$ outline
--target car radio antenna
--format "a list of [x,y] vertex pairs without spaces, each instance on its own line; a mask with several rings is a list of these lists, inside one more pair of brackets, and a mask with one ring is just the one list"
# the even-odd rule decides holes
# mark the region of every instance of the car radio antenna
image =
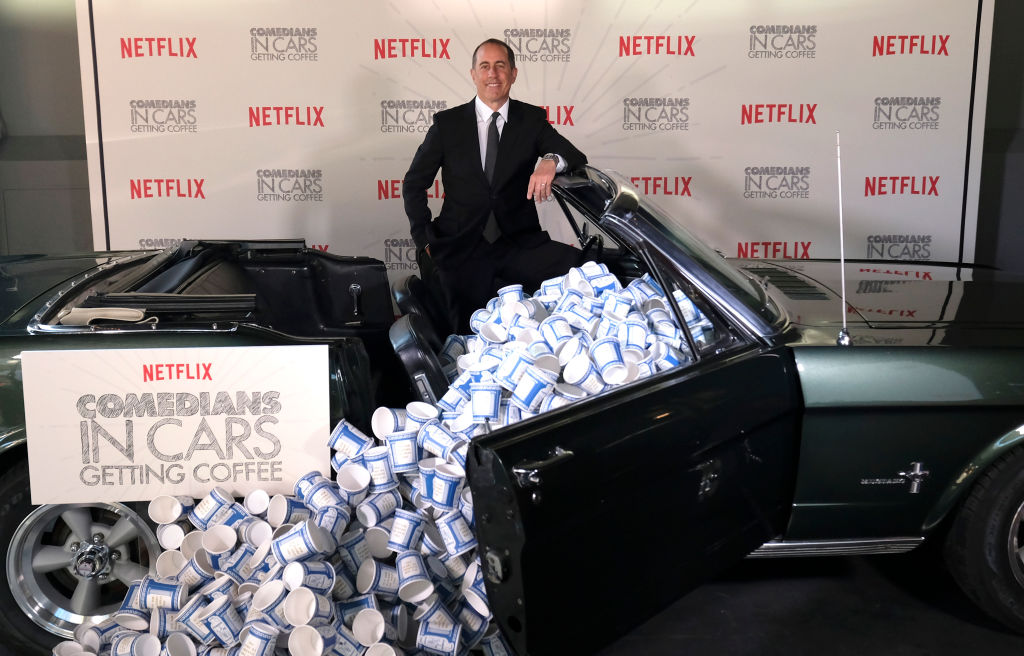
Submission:
[[841,286],[842,310],[842,327],[835,342],[840,346],[850,346],[852,342],[847,327],[846,317],[847,313],[845,271],[845,260],[843,214],[843,204],[841,174],[841,158],[839,130],[836,130],[836,146],[839,216],[839,236],[840,258]]

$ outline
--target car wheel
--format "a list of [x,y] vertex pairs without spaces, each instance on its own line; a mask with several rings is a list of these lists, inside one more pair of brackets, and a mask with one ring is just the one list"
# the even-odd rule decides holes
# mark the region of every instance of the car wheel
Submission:
[[957,515],[946,540],[945,551],[946,562],[954,578],[969,597],[988,614],[1019,633],[1024,633],[1024,449],[1017,449],[1005,455],[980,476]]
[[0,586],[0,635],[4,636],[5,644],[19,654],[48,654],[57,641],[70,638],[74,629],[85,620],[101,621],[116,610],[125,596],[129,582],[146,576],[159,553],[159,544],[147,523],[135,510],[119,503],[98,503],[31,506],[27,463],[22,461],[7,469],[0,478],[0,544],[7,545],[5,558],[6,584]]

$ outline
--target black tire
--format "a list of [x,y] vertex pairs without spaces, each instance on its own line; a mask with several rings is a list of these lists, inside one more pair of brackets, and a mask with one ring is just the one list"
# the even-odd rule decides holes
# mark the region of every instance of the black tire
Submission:
[[945,542],[945,560],[952,575],[968,597],[989,615],[1015,632],[1024,634],[1024,449],[1015,449],[998,460],[980,476],[958,512]]
[[[0,474],[0,542],[3,554],[1,565],[5,572],[0,590],[0,654],[10,653],[22,656],[44,656],[51,653],[53,645],[69,638],[69,633],[77,624],[76,620],[58,619],[70,615],[82,618],[70,611],[69,600],[78,583],[71,567],[60,566],[43,573],[35,572],[33,556],[40,546],[52,550],[56,545],[66,549],[72,561],[71,551],[65,545],[76,539],[63,519],[62,511],[75,512],[90,519],[90,528],[102,534],[120,520],[127,520],[138,534],[110,550],[117,551],[119,564],[139,570],[148,569],[158,553],[159,547],[150,527],[138,514],[137,510],[121,504],[110,503],[33,506],[30,501],[28,465],[22,454],[18,462]],[[98,592],[92,606],[97,611],[88,617],[98,618],[108,615],[121,602],[127,587],[113,575],[97,582]],[[35,618],[25,611],[25,606],[36,608]]]

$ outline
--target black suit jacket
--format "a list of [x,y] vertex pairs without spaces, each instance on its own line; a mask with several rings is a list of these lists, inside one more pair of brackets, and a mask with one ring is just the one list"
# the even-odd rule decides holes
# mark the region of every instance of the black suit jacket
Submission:
[[[429,243],[432,257],[441,265],[458,261],[467,255],[480,239],[489,214],[493,211],[503,236],[522,246],[530,246],[547,240],[546,233],[541,231],[534,201],[526,198],[529,180],[539,156],[555,152],[565,158],[568,172],[586,164],[586,157],[548,123],[545,111],[539,107],[511,100],[508,112],[508,119],[502,130],[493,182],[490,186],[482,169],[474,101],[437,113],[404,178],[403,197],[413,239],[420,250]],[[427,203],[426,189],[431,186],[439,169],[442,175],[444,198],[440,213],[433,221]]]

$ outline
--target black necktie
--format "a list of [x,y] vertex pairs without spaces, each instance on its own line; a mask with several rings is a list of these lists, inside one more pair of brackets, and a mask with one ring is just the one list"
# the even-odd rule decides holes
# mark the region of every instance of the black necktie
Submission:
[[[489,183],[493,182],[499,139],[497,120],[500,115],[496,110],[492,115],[488,132],[487,145],[485,153],[485,160],[484,171]],[[491,212],[484,227],[483,236],[488,242],[492,243],[501,235],[500,230],[493,212]]]

